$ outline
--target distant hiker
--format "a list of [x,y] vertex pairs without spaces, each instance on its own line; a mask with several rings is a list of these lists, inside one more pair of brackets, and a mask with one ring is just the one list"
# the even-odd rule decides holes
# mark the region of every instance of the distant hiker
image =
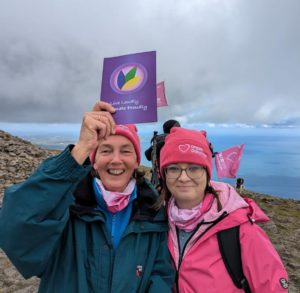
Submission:
[[168,246],[177,272],[176,285],[176,292],[190,292],[229,293],[239,292],[254,293],[288,293],[288,276],[279,256],[266,234],[256,223],[268,221],[268,218],[252,199],[243,198],[229,185],[225,183],[212,181],[212,154],[207,140],[205,131],[198,131],[174,127],[166,138],[160,154],[160,173],[162,177],[163,189],[161,193],[161,200],[166,200],[170,228],[168,238]]
[[213,159],[217,153],[218,155],[218,152],[215,152],[214,149],[213,145],[210,141],[209,144],[209,148],[212,154]]
[[168,120],[163,124],[163,131],[165,134],[169,134],[172,128],[175,127],[181,127],[180,123],[176,120],[172,119]]
[[[180,127],[180,123],[176,120],[170,119],[171,120],[167,120],[163,125],[163,133],[162,135],[164,138],[166,134],[169,134],[172,127]],[[151,140],[151,144],[149,148],[145,151],[145,155],[148,161],[151,161],[151,157],[153,148],[153,144],[154,140],[158,135],[158,131],[154,131],[154,132],[153,136]]]
[[155,187],[157,189],[160,191],[160,184],[159,167],[159,163],[160,151],[164,144],[165,138],[170,132],[170,130],[174,127],[180,127],[180,123],[176,120],[172,119],[166,121],[163,125],[163,129],[164,133],[159,135],[157,131],[155,131],[151,140],[151,146],[145,151],[145,155],[147,159],[147,160],[152,162],[151,173],[151,182]]
[[115,109],[108,103],[98,102],[91,112],[86,113],[83,118],[78,143],[69,146],[60,154],[45,160],[29,179],[6,190],[0,216],[0,246],[25,279],[37,275],[41,280],[39,292],[59,293],[76,292],[80,293],[97,292],[171,292],[174,282],[174,271],[172,267],[166,241],[168,226],[164,208],[155,209],[158,197],[156,190],[143,178],[138,178],[136,170],[140,162],[140,142],[135,125],[116,125],[111,114]]
[[236,181],[236,189],[241,190],[245,189],[244,188],[244,184],[243,186],[244,182],[244,179],[242,178],[237,178]]

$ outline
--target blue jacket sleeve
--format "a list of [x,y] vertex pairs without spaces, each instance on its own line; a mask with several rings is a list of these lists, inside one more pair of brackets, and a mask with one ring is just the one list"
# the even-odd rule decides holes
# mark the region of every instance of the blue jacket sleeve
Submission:
[[25,182],[11,186],[5,191],[2,209],[0,211],[0,246],[25,279],[35,275],[39,276],[43,273],[51,256],[55,249],[67,223],[69,218],[69,206],[74,202],[73,193],[80,180],[84,178],[91,169],[90,164],[80,165],[72,158],[69,146],[60,154],[44,161],[38,168]]

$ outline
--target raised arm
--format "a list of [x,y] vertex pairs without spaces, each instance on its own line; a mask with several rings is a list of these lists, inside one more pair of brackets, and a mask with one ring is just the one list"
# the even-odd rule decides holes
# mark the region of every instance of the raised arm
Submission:
[[13,186],[7,189],[4,196],[3,206],[0,212],[0,246],[24,277],[30,277],[34,275],[40,275],[45,269],[49,259],[54,251],[69,219],[69,206],[74,202],[73,193],[78,184],[91,170],[91,166],[88,157],[91,151],[95,149],[99,140],[104,139],[110,134],[114,132],[115,123],[111,115],[115,110],[110,104],[103,102],[97,102],[91,112],[85,113],[82,122],[80,134],[78,141],[74,147],[68,147],[59,155],[45,160],[35,172],[24,182]]

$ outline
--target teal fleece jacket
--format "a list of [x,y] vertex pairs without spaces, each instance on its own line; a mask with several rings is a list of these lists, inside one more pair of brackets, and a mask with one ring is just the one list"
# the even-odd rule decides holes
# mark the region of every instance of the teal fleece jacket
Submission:
[[156,211],[151,208],[156,199],[157,195],[145,180],[138,188],[137,198],[134,202],[130,221],[120,241],[118,248],[114,251],[110,236],[105,226],[105,216],[96,208],[97,204],[93,193],[92,180],[90,176],[91,165],[88,160],[83,166],[77,164],[71,155],[69,147],[59,155],[45,160],[26,182],[12,186],[6,190],[2,208],[0,212],[0,246],[22,275],[26,278],[37,276],[41,278],[39,292],[70,292],[75,293],[102,292],[171,292],[174,280],[174,272],[170,262],[170,258],[166,243],[166,239],[168,227],[164,209]]

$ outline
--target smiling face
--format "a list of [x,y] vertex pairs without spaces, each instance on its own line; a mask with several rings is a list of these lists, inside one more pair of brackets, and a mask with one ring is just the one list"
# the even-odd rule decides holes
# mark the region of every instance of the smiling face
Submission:
[[[168,189],[173,196],[178,207],[184,209],[191,209],[196,206],[202,201],[204,197],[207,184],[207,172],[203,169],[201,176],[196,176],[199,178],[193,179],[190,178],[185,171],[182,171],[180,175],[177,179],[174,179],[174,176],[168,176],[168,173],[165,173],[166,183]],[[185,169],[196,165],[185,163],[179,163],[171,166],[176,166],[182,169]]]
[[123,136],[117,135],[111,135],[105,140],[100,143],[95,156],[95,162],[93,166],[95,170],[97,170],[100,178],[105,188],[109,191],[123,192],[130,180],[133,174],[134,170],[138,167],[137,156],[133,145],[130,140]]

